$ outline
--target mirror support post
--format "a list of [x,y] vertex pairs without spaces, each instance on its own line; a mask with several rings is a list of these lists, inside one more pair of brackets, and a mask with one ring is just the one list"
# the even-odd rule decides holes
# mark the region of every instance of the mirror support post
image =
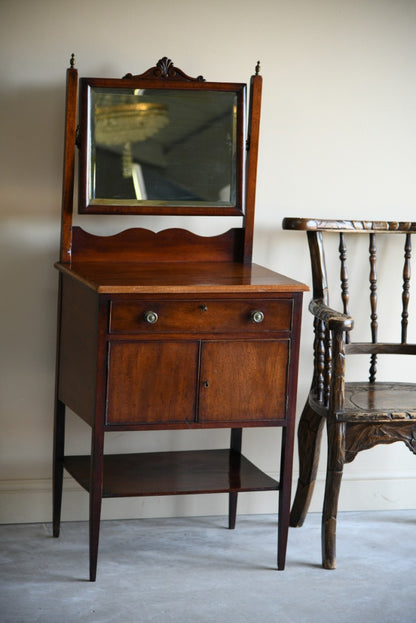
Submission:
[[260,66],[258,61],[255,75],[251,77],[250,86],[250,94],[247,147],[248,153],[247,157],[246,180],[246,197],[244,226],[245,230],[244,239],[244,263],[250,263],[252,259],[252,253],[254,224],[255,202],[257,171],[260,122],[262,83],[262,78],[259,74]]
[[67,264],[71,258],[72,236],[73,200],[74,186],[75,151],[77,116],[78,73],[74,66],[74,55],[71,56],[71,66],[67,70],[66,93],[66,120],[64,146],[64,162],[62,198],[61,239],[61,252],[60,261]]

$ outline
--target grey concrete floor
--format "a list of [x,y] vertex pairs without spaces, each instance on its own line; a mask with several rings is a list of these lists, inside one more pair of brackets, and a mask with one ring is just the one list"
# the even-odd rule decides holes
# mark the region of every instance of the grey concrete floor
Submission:
[[302,528],[290,530],[285,571],[276,571],[276,516],[266,515],[237,517],[236,530],[228,531],[225,517],[208,517],[102,521],[97,580],[94,584],[88,581],[88,524],[84,522],[63,523],[59,540],[51,537],[51,524],[0,525],[0,622],[5,623],[141,622],[164,623],[197,621],[201,623],[348,622],[416,622],[415,576],[416,568],[416,511],[340,513],[338,523],[338,570],[328,572],[320,567],[320,514],[310,514]]

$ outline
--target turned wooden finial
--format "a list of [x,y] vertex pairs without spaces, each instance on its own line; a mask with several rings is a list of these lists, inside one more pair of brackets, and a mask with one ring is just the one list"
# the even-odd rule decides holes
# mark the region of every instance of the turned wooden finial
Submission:
[[71,54],[70,63],[70,68],[73,69],[75,65],[75,57],[74,53]]
[[255,75],[258,76],[261,69],[260,65],[260,61],[257,61],[257,63],[255,69]]

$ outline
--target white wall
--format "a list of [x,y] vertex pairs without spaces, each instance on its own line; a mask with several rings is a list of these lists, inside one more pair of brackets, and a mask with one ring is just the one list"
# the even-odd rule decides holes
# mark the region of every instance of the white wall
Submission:
[[[1,276],[0,371],[0,522],[49,521],[57,274],[52,265],[58,254],[64,108],[65,72],[71,52],[75,52],[80,75],[118,77],[129,71],[139,74],[165,55],[190,75],[202,74],[209,80],[247,82],[260,58],[264,88],[258,182],[254,260],[310,284],[309,263],[304,235],[281,232],[281,221],[284,215],[412,220],[416,203],[416,3],[412,0],[187,0],[141,2],[137,0],[1,0],[0,5],[0,113],[2,117],[0,183],[0,272]],[[416,460],[401,443],[363,453],[345,472],[340,504],[343,509],[416,507]],[[225,513],[226,496],[104,501],[104,517],[182,514]],[[144,433],[111,436],[108,448],[134,449],[201,447],[228,441],[228,435],[215,431]],[[245,452],[271,473],[276,473],[278,432],[251,430],[245,436]],[[310,380],[311,322],[305,307],[298,403],[301,408]],[[68,477],[64,495],[64,519],[87,517],[87,495]],[[273,494],[241,495],[242,512],[268,512],[276,510]],[[74,417],[70,419],[69,445],[72,451],[89,451],[88,428]],[[312,509],[321,509],[323,464]]]

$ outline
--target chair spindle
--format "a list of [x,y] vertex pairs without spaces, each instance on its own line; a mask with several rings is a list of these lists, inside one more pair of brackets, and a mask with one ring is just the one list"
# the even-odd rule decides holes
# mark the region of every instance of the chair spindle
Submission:
[[[369,234],[370,241],[369,246],[370,272],[369,280],[370,282],[370,295],[371,317],[371,339],[373,344],[377,343],[378,326],[377,317],[377,276],[376,267],[377,253],[375,232]],[[370,383],[374,383],[375,381],[377,369],[377,354],[371,354],[370,363],[370,374],[369,379]]]
[[[344,233],[341,231],[340,236],[339,251],[339,256],[341,265],[340,270],[341,292],[341,297],[343,305],[343,309],[344,313],[349,315],[349,284],[348,280],[347,259],[347,248]],[[350,342],[350,333],[348,332],[345,337],[346,344]]]
[[317,397],[320,402],[323,402],[324,398],[325,374],[325,325],[323,321],[318,321],[316,325],[316,352],[315,350],[316,363]]
[[332,339],[330,330],[326,329],[325,334],[325,359],[324,382],[324,404],[327,408],[329,406],[332,372]]
[[401,333],[401,344],[407,344],[408,313],[408,309],[410,297],[411,260],[411,253],[412,249],[411,242],[411,234],[407,233],[405,238],[404,257],[405,258],[403,270],[403,279],[402,302],[402,310]]

